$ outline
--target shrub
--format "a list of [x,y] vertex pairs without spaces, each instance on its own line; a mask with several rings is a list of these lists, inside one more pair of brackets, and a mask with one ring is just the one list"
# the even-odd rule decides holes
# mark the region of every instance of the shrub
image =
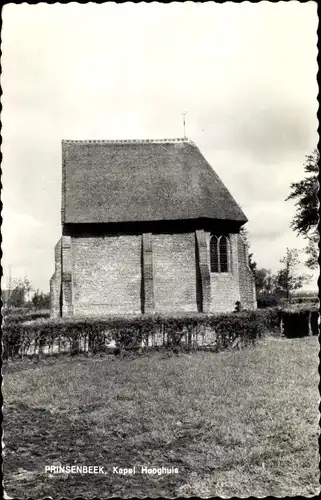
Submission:
[[286,337],[290,338],[303,337],[311,334],[314,335],[318,335],[319,329],[319,313],[315,306],[312,310],[305,307],[300,307],[300,303],[280,311],[280,315],[282,319],[283,327],[283,332]]
[[266,294],[268,293],[262,293],[257,295],[257,304],[258,308],[266,308],[275,307],[279,305],[283,297],[279,294],[275,293]]
[[307,296],[295,296],[291,297],[291,302],[294,303],[316,304],[319,300],[317,296],[309,295],[305,295]]
[[279,331],[280,327],[281,315],[280,309],[269,307],[271,308],[259,309],[256,312],[256,316],[259,320],[262,327],[265,332],[270,331],[268,332],[272,332]]
[[317,311],[312,311],[311,314],[311,326],[312,334],[314,335],[318,335],[319,333],[319,312]]
[[309,311],[290,312],[292,311],[283,311],[282,315],[284,330],[284,335],[290,338],[297,337],[303,337],[309,335]]
[[102,318],[86,318],[47,319],[47,313],[32,313],[28,315],[17,315],[8,317],[3,328],[4,359],[26,354],[32,346],[34,354],[41,354],[45,347],[52,353],[54,346],[60,351],[66,351],[73,355],[82,352],[90,352],[95,353],[106,350],[109,342],[114,341],[117,351],[135,350],[147,347],[163,346],[167,349],[178,350],[190,350],[198,347],[202,336],[207,328],[214,332],[216,339],[214,349],[220,351],[236,344],[243,346],[254,342],[266,332],[278,328],[280,319],[280,312],[272,308],[263,310],[234,312],[229,314],[214,315],[195,313],[170,315],[172,316],[158,315],[128,316],[124,317],[114,316]]
[[41,318],[45,318],[49,319],[50,315],[50,310],[30,311],[22,310],[20,308],[16,310],[8,310],[3,312],[3,316],[4,324],[9,325],[7,324],[14,323],[21,323],[25,321],[36,320]]

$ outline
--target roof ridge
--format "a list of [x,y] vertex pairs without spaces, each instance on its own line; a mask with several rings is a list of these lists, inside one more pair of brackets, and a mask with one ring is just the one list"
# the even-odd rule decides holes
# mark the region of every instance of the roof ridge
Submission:
[[125,143],[129,144],[134,143],[172,143],[180,142],[193,143],[189,138],[169,138],[167,139],[115,139],[105,140],[101,139],[85,140],[62,140],[62,143],[69,143],[90,144],[102,144]]

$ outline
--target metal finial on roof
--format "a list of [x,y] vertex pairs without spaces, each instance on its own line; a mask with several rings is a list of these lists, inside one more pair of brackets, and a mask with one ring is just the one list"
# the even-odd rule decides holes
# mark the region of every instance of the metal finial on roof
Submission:
[[186,122],[185,117],[187,113],[188,112],[182,112],[183,117],[183,121],[184,135],[184,139],[187,139],[186,132]]

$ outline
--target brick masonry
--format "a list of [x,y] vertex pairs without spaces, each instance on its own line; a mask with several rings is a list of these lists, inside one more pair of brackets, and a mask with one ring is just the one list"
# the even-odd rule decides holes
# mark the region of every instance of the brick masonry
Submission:
[[50,280],[50,297],[51,317],[56,318],[61,316],[61,238],[56,245],[54,251],[55,267],[55,271],[53,275]]
[[188,311],[197,311],[196,268],[195,241],[195,233],[170,234],[153,234],[154,283],[155,310],[163,312]]
[[73,268],[72,244],[70,236],[63,236],[61,242],[61,246],[62,252],[61,256],[62,264],[62,316],[73,316],[73,292],[74,288],[72,266]]
[[256,295],[255,286],[255,282],[253,274],[251,270],[248,265],[248,249],[241,235],[239,233],[238,238],[238,251],[239,273],[240,295],[240,299],[241,303],[244,308],[253,309],[257,309]]
[[155,308],[154,298],[153,267],[153,242],[152,233],[144,233],[142,236],[142,312],[147,313],[154,312]]
[[197,297],[198,306],[198,310],[202,312],[207,312],[211,310],[211,281],[208,255],[209,255],[206,235],[204,230],[196,230],[196,261],[199,271],[197,274],[197,288],[199,288],[199,297]]
[[[237,253],[237,235],[233,234],[229,234],[230,248],[229,272],[215,273],[210,272],[211,288],[211,297],[210,312],[214,313],[229,312],[234,311],[236,302],[240,300],[239,279],[239,265]],[[210,233],[206,231],[207,252],[210,257]]]
[[121,236],[91,237],[84,237],[72,238],[73,274],[73,309],[75,315],[100,315],[112,313],[141,313],[141,264],[142,240],[141,236],[119,235]]
[[167,234],[153,234],[149,233],[130,235],[80,236],[76,237],[64,236],[55,247],[55,272],[50,282],[51,296],[51,317],[77,315],[82,316],[150,312],[193,312],[200,311],[217,313],[235,310],[235,301],[240,301],[243,307],[255,309],[256,301],[253,275],[248,266],[247,248],[239,234],[230,234],[230,272],[222,273],[210,273],[209,268],[209,249],[210,233],[202,230],[194,232]]

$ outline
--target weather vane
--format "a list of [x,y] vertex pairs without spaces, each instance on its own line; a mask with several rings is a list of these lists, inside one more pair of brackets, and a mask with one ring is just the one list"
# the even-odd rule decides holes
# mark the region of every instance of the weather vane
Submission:
[[184,138],[187,138],[186,133],[186,124],[185,117],[187,113],[188,112],[184,112],[182,113],[183,117],[183,122],[184,134]]

